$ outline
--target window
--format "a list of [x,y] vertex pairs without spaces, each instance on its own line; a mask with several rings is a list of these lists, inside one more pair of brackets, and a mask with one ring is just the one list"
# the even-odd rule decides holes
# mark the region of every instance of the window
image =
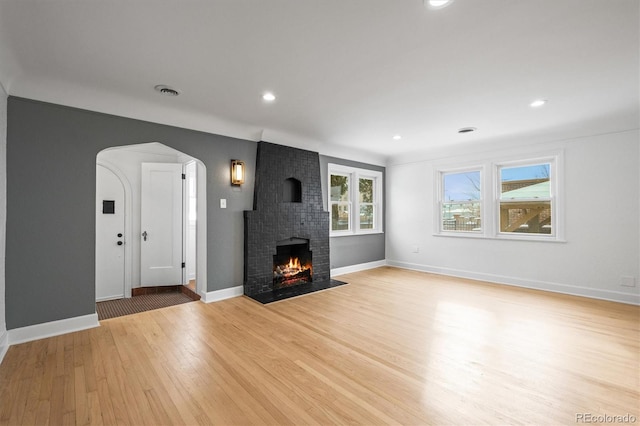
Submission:
[[358,234],[363,233],[382,232],[382,172],[355,168],[333,164],[329,164],[329,206],[331,214],[331,236]]
[[331,173],[330,192],[331,214],[331,231],[347,231],[351,230],[351,218],[350,183],[350,175],[346,174],[337,174]]
[[562,156],[558,154],[551,156],[524,160],[497,162],[486,162],[462,169],[438,169],[436,175],[437,189],[436,234],[445,235],[493,238],[548,240],[563,240],[562,200],[559,196],[561,175],[559,167]]
[[359,211],[360,215],[359,224],[359,229],[363,230],[366,229],[373,229],[375,221],[375,213],[374,192],[375,178],[367,178],[359,177]]
[[499,233],[552,234],[552,210],[553,212],[551,193],[551,163],[542,163],[514,167],[498,166],[500,188],[500,195],[498,200],[499,222]]
[[479,232],[482,230],[481,226],[481,174],[480,170],[472,170],[474,171],[456,172],[443,172],[442,177],[441,217],[441,231]]

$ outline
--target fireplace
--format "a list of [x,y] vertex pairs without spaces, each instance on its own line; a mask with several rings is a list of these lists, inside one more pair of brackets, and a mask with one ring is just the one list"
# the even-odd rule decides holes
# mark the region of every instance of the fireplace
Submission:
[[308,240],[293,238],[278,242],[276,247],[277,253],[273,257],[273,289],[276,290],[305,283],[309,283],[313,281],[312,253],[309,250]]
[[245,257],[244,262],[244,294],[264,303],[309,292],[344,284],[330,279],[329,240],[329,214],[323,207],[322,186],[318,153],[265,142],[259,142],[256,162],[253,210],[244,212]]

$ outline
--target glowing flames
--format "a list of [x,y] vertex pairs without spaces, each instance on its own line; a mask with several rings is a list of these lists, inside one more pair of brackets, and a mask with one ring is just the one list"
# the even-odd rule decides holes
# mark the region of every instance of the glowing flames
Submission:
[[298,272],[302,270],[301,266],[300,265],[299,259],[297,258],[293,259],[291,257],[287,266],[287,269],[292,270],[294,270]]
[[290,285],[302,281],[310,281],[311,273],[311,264],[302,264],[298,258],[290,257],[288,263],[275,266],[273,274],[274,274],[274,282],[277,282],[283,285]]
[[299,258],[290,258],[288,263],[281,265],[276,266],[275,272],[279,275],[286,277],[292,276],[299,273],[309,269],[309,267],[305,265],[305,266],[301,265]]

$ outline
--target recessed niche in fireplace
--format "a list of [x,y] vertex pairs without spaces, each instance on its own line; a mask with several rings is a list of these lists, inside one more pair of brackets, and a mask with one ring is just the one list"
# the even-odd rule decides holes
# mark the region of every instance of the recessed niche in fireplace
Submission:
[[294,178],[289,178],[284,181],[283,188],[283,202],[287,202],[302,203],[302,193],[301,182]]
[[276,246],[276,255],[273,256],[273,289],[275,290],[305,283],[312,282],[313,271],[312,264],[312,254],[309,248],[309,241],[304,239],[296,238],[290,238],[290,239],[279,241]]

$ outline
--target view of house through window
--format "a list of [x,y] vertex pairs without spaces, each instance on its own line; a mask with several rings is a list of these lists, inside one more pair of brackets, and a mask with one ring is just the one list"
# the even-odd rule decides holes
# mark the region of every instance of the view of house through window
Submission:
[[481,175],[480,170],[454,173],[446,173],[442,174],[443,192],[442,202],[441,204],[442,230],[449,231],[466,231],[479,232],[482,230],[481,209]]
[[499,162],[488,160],[461,168],[448,168],[436,169],[436,189],[438,196],[434,205],[437,215],[433,223],[437,234],[443,235],[509,239],[564,240],[561,185],[562,179],[562,152],[552,155],[528,159],[521,159]]
[[529,165],[517,167],[499,167],[500,175],[499,224],[499,232],[511,233],[552,234],[552,205],[550,181],[551,166],[548,162],[544,164]]

